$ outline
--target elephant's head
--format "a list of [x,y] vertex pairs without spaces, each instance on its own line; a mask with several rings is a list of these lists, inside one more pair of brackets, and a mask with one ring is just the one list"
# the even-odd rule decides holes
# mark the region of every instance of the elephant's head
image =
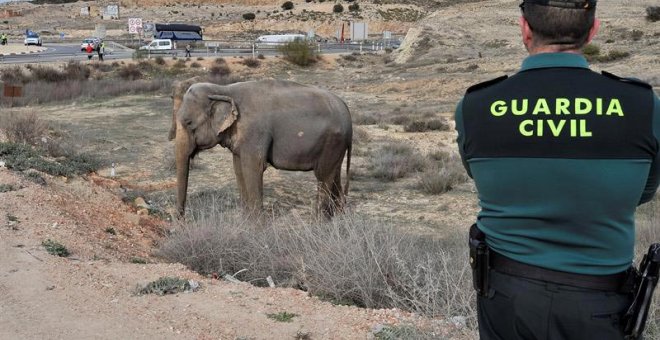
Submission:
[[199,151],[211,148],[220,143],[224,146],[231,137],[232,127],[239,116],[238,108],[233,98],[227,94],[226,87],[208,83],[198,83],[191,86],[183,97],[182,103],[176,115],[177,119],[177,125],[175,147],[177,174],[177,209],[180,216],[184,215],[187,190],[190,159]]
[[200,76],[196,76],[185,80],[177,81],[172,84],[172,92],[171,97],[173,101],[172,121],[172,125],[168,136],[168,140],[174,140],[176,133],[176,114],[179,110],[182,104],[183,97],[192,84],[198,83],[204,81],[205,77]]

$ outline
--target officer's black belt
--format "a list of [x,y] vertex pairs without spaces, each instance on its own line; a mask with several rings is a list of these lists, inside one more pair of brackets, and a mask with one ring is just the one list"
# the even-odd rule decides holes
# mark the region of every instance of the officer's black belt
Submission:
[[492,269],[502,273],[518,277],[548,282],[575,287],[612,292],[619,292],[626,280],[629,273],[628,271],[610,275],[588,275],[556,271],[522,263],[511,259],[491,250],[490,253],[490,265]]

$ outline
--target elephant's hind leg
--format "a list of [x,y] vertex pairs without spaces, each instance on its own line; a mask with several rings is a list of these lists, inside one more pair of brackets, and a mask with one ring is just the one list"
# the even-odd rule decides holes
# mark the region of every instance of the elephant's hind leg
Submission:
[[343,192],[341,186],[341,160],[338,165],[330,169],[332,170],[327,172],[315,170],[315,174],[318,180],[317,209],[317,214],[321,214],[326,218],[330,218],[343,210],[344,202]]

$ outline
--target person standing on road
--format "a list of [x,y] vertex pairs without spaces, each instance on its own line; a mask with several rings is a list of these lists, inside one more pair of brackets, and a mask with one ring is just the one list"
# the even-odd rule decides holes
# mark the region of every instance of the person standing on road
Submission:
[[488,248],[488,256],[475,256],[471,247],[471,260],[486,258],[486,275],[475,274],[480,339],[595,339],[604,340],[625,338],[619,321],[632,301],[629,287],[624,283],[630,276],[635,240],[634,214],[637,206],[651,200],[657,190],[660,177],[660,100],[649,85],[638,80],[591,71],[580,49],[592,40],[601,25],[595,16],[597,0],[524,0],[520,6],[522,15],[519,21],[523,43],[529,53],[519,72],[510,77],[505,76],[470,87],[456,109],[457,144],[466,170],[475,182],[479,195],[481,210],[472,229],[470,242],[483,239]]
[[191,57],[191,50],[192,48],[190,44],[188,43],[185,48],[185,57]]
[[87,44],[86,48],[86,52],[87,54],[88,60],[91,60],[93,56],[93,52],[94,50],[91,44]]
[[102,41],[101,41],[98,48],[98,53],[99,61],[103,61],[104,60],[103,58],[105,51],[105,43]]

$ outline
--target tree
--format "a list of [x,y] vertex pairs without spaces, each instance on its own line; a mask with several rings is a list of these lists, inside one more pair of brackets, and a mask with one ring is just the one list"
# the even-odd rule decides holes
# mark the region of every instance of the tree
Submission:
[[335,4],[333,7],[333,12],[336,13],[342,13],[344,9],[342,5],[340,4]]
[[255,19],[256,17],[257,16],[253,13],[245,13],[242,15],[243,19],[247,20],[251,20],[250,21]]
[[292,1],[285,1],[281,6],[282,9],[285,10],[292,10],[294,7],[294,5]]

